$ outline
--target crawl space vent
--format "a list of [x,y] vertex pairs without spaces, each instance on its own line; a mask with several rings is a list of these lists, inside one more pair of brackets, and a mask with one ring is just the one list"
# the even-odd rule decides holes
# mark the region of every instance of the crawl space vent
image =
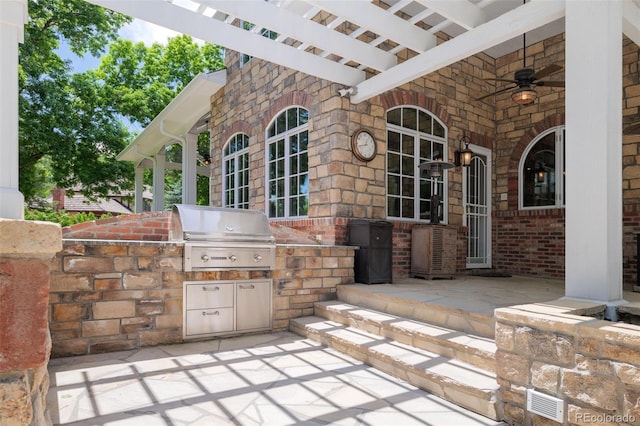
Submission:
[[564,418],[563,405],[563,400],[545,394],[531,389],[527,389],[527,409],[528,411],[558,422],[563,423]]

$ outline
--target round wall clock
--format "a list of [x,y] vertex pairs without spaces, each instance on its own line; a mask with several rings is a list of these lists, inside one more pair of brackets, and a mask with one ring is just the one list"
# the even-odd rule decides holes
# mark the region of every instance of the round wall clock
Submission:
[[365,161],[370,161],[376,156],[377,150],[376,142],[374,138],[370,132],[364,129],[358,129],[352,136],[351,147],[354,154],[358,159]]

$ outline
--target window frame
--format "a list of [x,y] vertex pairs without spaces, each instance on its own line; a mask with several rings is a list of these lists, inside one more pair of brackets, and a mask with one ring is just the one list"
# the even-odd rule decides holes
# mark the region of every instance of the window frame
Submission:
[[[250,177],[249,154],[249,149],[250,139],[248,135],[244,133],[236,133],[229,138],[222,150],[222,206],[226,208],[249,209],[249,195]],[[228,170],[228,161],[233,161],[235,168],[233,173],[234,189],[233,187],[234,197],[234,202],[232,205],[227,203],[227,193],[229,189],[227,184]],[[240,135],[247,144],[243,148],[232,153],[225,154],[226,149],[232,141],[238,138]],[[241,203],[240,190],[247,187],[247,199]],[[242,171],[246,171],[247,175],[247,181],[246,185],[242,185],[240,181]],[[246,155],[246,168],[239,168],[241,160]]]
[[[566,125],[560,125],[552,127],[539,134],[533,139],[529,143],[521,155],[518,167],[518,210],[565,209],[565,195],[566,185],[565,174],[566,170],[565,161]],[[554,135],[554,162],[555,160],[554,172],[556,177],[555,186],[555,199],[554,204],[535,206],[524,206],[524,183],[525,175],[524,170],[526,159],[537,144],[544,138],[553,133]],[[559,176],[562,180],[559,185],[558,178]]]
[[[265,210],[267,217],[271,220],[293,219],[308,218],[309,198],[309,181],[310,177],[309,168],[309,110],[303,106],[297,105],[292,105],[277,113],[267,127],[265,131]],[[292,138],[296,137],[306,133],[306,149],[296,153],[296,156],[303,154],[306,159],[306,171],[294,173],[297,176],[306,176],[306,192],[291,193],[292,187],[291,182],[292,178],[291,163],[293,156],[291,152]],[[283,176],[284,182],[283,193],[284,197],[276,197],[276,201],[281,198],[284,200],[284,215],[278,216],[276,205],[276,214],[272,216],[270,207],[272,199],[271,188],[272,181],[277,181],[279,176],[272,180],[270,172],[270,165],[280,160],[283,161],[284,172]],[[307,209],[305,214],[301,215],[291,215],[292,200],[296,198],[300,199],[302,196],[305,200]],[[284,139],[284,156],[272,161],[270,157],[271,144],[280,142],[279,141]],[[300,122],[300,115],[301,111],[305,111],[306,121],[294,127],[289,127],[288,123],[289,113],[292,109],[296,109],[296,120]],[[273,126],[278,126],[282,117],[284,117],[285,123],[285,130],[279,133],[275,129],[272,136],[268,136]]]
[[[415,105],[400,105],[388,110],[385,115],[387,138],[387,152],[385,158],[385,212],[387,220],[413,222],[430,223],[429,211],[421,212],[420,207],[420,187],[423,180],[430,181],[430,193],[434,194],[437,187],[439,186],[438,194],[441,195],[442,215],[440,223],[448,224],[448,172],[443,172],[443,176],[437,182],[430,178],[421,178],[418,167],[422,160],[420,156],[421,140],[429,141],[433,148],[433,143],[442,144],[442,161],[448,161],[448,128],[435,114],[428,110]],[[389,149],[389,131],[397,133],[401,136],[406,135],[413,137],[414,142],[413,157],[414,178],[413,189],[414,210],[413,217],[389,216],[389,207],[390,197],[394,197],[389,192],[389,180],[390,176],[389,165],[389,155],[396,152]],[[434,134],[433,130],[429,133],[418,130],[418,125],[413,129],[399,125],[389,123],[389,113],[398,109],[411,109],[416,111],[416,117],[419,117],[421,112],[430,116],[431,120],[436,122],[443,128],[443,136],[438,136]],[[404,197],[399,189],[399,196],[401,204]],[[400,172],[393,174],[402,177],[411,175],[404,175]],[[431,155],[430,160],[434,158],[432,149],[430,147]]]

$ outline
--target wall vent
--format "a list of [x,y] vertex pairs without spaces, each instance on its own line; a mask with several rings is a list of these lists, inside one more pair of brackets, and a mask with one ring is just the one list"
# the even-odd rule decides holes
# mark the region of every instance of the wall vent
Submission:
[[564,419],[564,404],[563,400],[531,389],[527,389],[527,409],[528,411],[542,416],[560,423],[563,423]]

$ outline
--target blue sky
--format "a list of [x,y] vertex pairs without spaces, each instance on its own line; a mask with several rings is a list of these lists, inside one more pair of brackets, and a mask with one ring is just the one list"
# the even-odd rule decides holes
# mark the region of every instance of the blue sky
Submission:
[[[154,42],[166,43],[168,38],[178,35],[176,32],[138,19],[136,19],[131,23],[120,29],[120,36],[125,39],[129,39],[135,42],[143,41],[148,47]],[[81,58],[78,57],[70,51],[66,45],[62,44],[58,51],[62,58],[72,60],[75,72],[82,72],[88,69],[97,68],[101,59],[87,55]]]

